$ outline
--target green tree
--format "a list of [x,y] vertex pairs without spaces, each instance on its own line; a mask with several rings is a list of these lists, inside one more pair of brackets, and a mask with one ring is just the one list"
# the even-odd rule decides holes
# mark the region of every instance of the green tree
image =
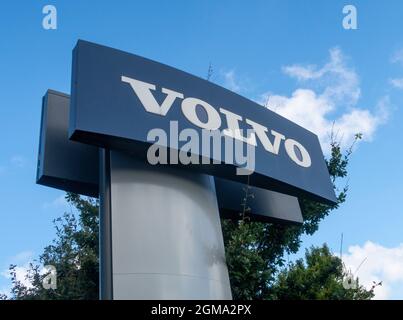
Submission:
[[[348,163],[352,148],[343,154],[338,143],[332,142],[330,159],[326,161],[335,189],[338,195],[338,204],[331,206],[325,205],[303,199],[299,200],[305,223],[299,226],[288,226],[248,221],[247,210],[241,213],[239,220],[222,220],[223,233],[232,291],[234,299],[271,299],[279,297],[286,298],[287,290],[283,295],[279,295],[279,278],[284,277],[285,255],[297,252],[300,246],[300,239],[302,234],[312,235],[318,228],[319,222],[346,199],[347,186],[339,191],[336,185],[339,179],[346,177]],[[27,288],[17,279],[15,266],[10,266],[10,270],[13,286],[12,293],[14,299],[98,299],[98,201],[69,193],[66,197],[67,201],[77,210],[78,214],[70,212],[55,221],[56,231],[56,238],[51,246],[46,247],[37,264],[32,264],[26,276],[33,285]],[[39,265],[55,265],[57,272],[57,290],[45,290],[42,286],[43,276]],[[326,286],[320,277],[313,280],[318,281],[317,286]],[[344,296],[353,299],[367,297],[363,295]],[[340,278],[339,274],[329,274],[328,277]],[[297,292],[289,292],[289,297],[298,296]],[[327,269],[331,272],[338,272],[337,269]],[[332,296],[329,292],[328,297],[337,297],[336,293]],[[334,287],[329,287],[330,292]]]
[[[12,294],[14,299],[98,299],[98,228],[99,224],[98,213],[98,201],[94,199],[81,197],[75,194],[68,193],[65,198],[77,211],[78,215],[71,211],[65,213],[62,217],[55,220],[56,238],[53,243],[45,248],[43,253],[39,258],[39,264],[35,264],[31,263],[28,271],[25,277],[32,283],[32,287],[28,287],[18,280],[15,265],[10,266],[10,272],[12,283]],[[41,266],[52,265],[57,269],[57,290],[47,290],[42,287],[42,280],[48,274],[41,272]]]
[[333,300],[359,300],[371,299],[374,296],[373,289],[367,290],[358,284],[358,279],[354,280],[355,286],[347,286],[347,290],[343,285],[343,281],[349,277],[349,274],[344,270],[342,260],[331,253],[327,245],[317,248],[311,247],[305,254],[305,260],[299,259],[280,272],[271,289],[273,299],[314,300],[322,299]]
[[[347,176],[347,168],[354,144],[343,154],[340,144],[332,138],[330,159],[326,162],[337,196],[338,202],[334,205],[326,205],[304,199],[299,199],[300,206],[304,220],[303,224],[298,226],[288,226],[255,222],[251,222],[245,217],[237,221],[227,220],[222,221],[226,255],[233,295],[237,299],[270,299],[272,295],[272,287],[278,273],[285,265],[285,255],[296,253],[300,247],[301,235],[305,234],[310,235],[317,231],[320,222],[333,210],[345,201],[348,187],[344,186],[340,191],[337,186],[337,182]],[[355,141],[361,139],[361,135],[357,133]]]

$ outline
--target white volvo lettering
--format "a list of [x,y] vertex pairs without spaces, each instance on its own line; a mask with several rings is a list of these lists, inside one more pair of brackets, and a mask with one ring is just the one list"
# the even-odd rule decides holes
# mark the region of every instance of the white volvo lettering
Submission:
[[[311,165],[311,159],[307,150],[298,142],[292,139],[287,139],[285,142],[285,148],[288,155],[294,162],[303,167],[310,167]],[[301,155],[301,159],[300,160],[296,153],[296,148],[298,149]]]
[[268,128],[253,121],[249,119],[246,119],[246,121],[253,129],[261,142],[263,146],[267,151],[272,153],[276,155],[278,155],[279,150],[281,141],[285,140],[285,136],[273,130],[271,130],[271,134],[275,137],[274,142],[275,143],[271,143],[266,133],[268,132]]
[[225,109],[221,108],[220,107],[220,112],[223,113],[226,117],[227,122],[227,126],[228,128],[223,130],[223,133],[228,136],[239,140],[247,143],[254,146],[257,146],[256,139],[256,137],[254,133],[252,133],[247,137],[242,136],[241,131],[239,125],[239,121],[242,121],[242,117]]
[[[121,81],[130,85],[146,111],[155,114],[162,116],[166,116],[176,99],[181,99],[181,109],[183,114],[191,123],[200,128],[208,130],[217,130],[221,128],[222,123],[220,114],[223,114],[226,120],[227,128],[222,130],[223,134],[230,137],[256,147],[257,145],[257,138],[263,146],[265,150],[277,156],[281,146],[281,142],[284,141],[285,150],[290,159],[298,165],[305,168],[310,167],[312,163],[309,153],[303,145],[294,139],[287,138],[282,134],[271,129],[270,133],[273,137],[272,142],[268,136],[269,128],[249,119],[244,120],[252,128],[252,132],[246,137],[242,134],[239,124],[243,120],[242,116],[236,114],[223,108],[219,108],[220,113],[211,105],[203,100],[193,97],[184,97],[183,93],[178,92],[165,88],[160,89],[166,96],[161,105],[157,102],[152,91],[156,91],[156,86],[152,84],[121,75]],[[203,109],[207,116],[207,121],[202,121],[197,112],[198,107]]]
[[124,76],[122,76],[120,81],[130,84],[146,111],[152,113],[157,114],[162,116],[166,116],[166,115],[177,98],[183,99],[184,95],[175,91],[164,88],[162,88],[162,92],[167,95],[165,99],[161,105],[159,105],[151,91],[156,91],[156,86],[152,84],[144,82]]
[[[183,100],[181,107],[184,115],[190,122],[199,127],[203,129],[210,130],[216,130],[220,128],[221,124],[221,119],[219,114],[216,109],[206,102],[202,100],[195,98],[187,98]],[[197,109],[196,111],[197,106],[201,106],[205,111],[207,115],[207,122],[202,122],[199,118],[197,114]]]

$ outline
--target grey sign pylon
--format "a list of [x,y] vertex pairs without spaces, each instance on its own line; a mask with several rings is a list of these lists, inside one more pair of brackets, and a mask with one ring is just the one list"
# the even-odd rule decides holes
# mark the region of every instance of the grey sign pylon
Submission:
[[[234,218],[241,208],[242,193],[245,185],[177,168],[149,166],[128,155],[68,140],[69,95],[49,90],[43,98],[40,144],[38,162],[37,182],[43,185],[92,196],[100,196],[100,295],[103,299],[229,299],[231,295],[226,268],[219,215]],[[253,188],[254,198],[250,201],[251,219],[285,223],[302,223],[302,218],[297,198],[263,189]]]
[[181,169],[166,166],[156,168],[122,153],[114,151],[105,151],[103,164],[105,182],[101,191],[101,238],[108,239],[107,233],[111,235],[109,242],[103,241],[100,254],[112,262],[102,270],[101,292],[102,298],[125,299],[231,299],[231,293],[218,208],[213,178],[204,174],[187,174]]
[[[317,135],[246,98],[210,82],[169,66],[129,53],[80,40],[73,51],[71,97],[50,91],[44,96],[38,162],[37,183],[81,194],[100,197],[100,283],[102,299],[231,299],[231,293],[225,257],[220,217],[240,218],[239,212],[247,208],[249,219],[270,222],[303,223],[298,196],[330,205],[338,203]],[[255,147],[254,173],[247,177],[234,174],[239,165],[234,159],[222,162],[225,147],[217,154],[191,149],[196,157],[219,160],[219,166],[212,162],[206,165],[151,166],[145,157],[150,144],[147,133],[157,128],[169,133],[172,121],[177,123],[179,129],[191,129],[200,134],[206,129],[225,132],[235,140],[244,140],[230,133],[243,129],[252,129],[256,141],[247,144]],[[162,143],[162,147],[179,152],[179,145]],[[244,187],[256,197],[250,198],[245,194]],[[200,107],[205,111],[199,115]]]

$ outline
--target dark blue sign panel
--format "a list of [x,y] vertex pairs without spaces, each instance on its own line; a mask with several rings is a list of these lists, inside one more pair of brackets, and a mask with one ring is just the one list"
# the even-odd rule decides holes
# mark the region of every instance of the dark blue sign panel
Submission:
[[[69,140],[68,135],[69,110],[70,100],[69,95],[49,89],[43,98],[42,107],[42,115],[37,174],[37,183],[43,185],[67,191],[98,198],[99,192],[99,148],[89,145]],[[256,188],[250,188],[249,194],[253,194],[253,197],[247,197],[248,216],[253,220],[289,224],[301,224],[303,221],[297,198],[267,190]],[[239,200],[244,198],[246,185],[232,181],[216,178],[215,185],[219,210],[222,217],[238,219],[245,208]]]
[[68,124],[70,99],[68,95],[58,92],[49,89],[42,101],[42,109],[40,139],[38,155],[37,172],[36,180],[38,184],[49,186],[71,192],[98,197],[99,189],[99,148],[69,140],[68,139]]
[[[306,196],[325,203],[335,203],[336,199],[331,181],[317,136],[311,132],[250,100],[210,82],[171,67],[128,53],[80,40],[73,52],[73,69],[71,95],[70,128],[70,139],[107,148],[125,151],[145,159],[153,143],[169,148],[169,164],[176,156],[170,151],[177,150],[205,159],[211,159],[220,164],[198,164],[193,161],[188,167],[220,177],[245,183],[246,177],[236,173],[235,167],[240,167],[240,163],[237,159],[236,146],[241,143],[246,151],[247,159],[251,161],[253,174],[248,178],[251,185],[296,196]],[[218,151],[213,147],[204,148],[202,137],[207,133],[222,133],[221,145]],[[228,140],[236,141],[232,157],[228,157],[228,150],[226,144]],[[197,149],[191,141],[195,134],[198,138]],[[187,152],[182,149],[183,145],[193,145]],[[164,139],[161,132],[168,133]],[[252,156],[247,150],[253,150]]]

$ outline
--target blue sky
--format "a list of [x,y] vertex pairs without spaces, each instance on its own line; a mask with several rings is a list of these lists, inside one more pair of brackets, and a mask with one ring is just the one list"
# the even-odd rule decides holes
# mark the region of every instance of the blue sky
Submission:
[[[403,150],[400,146],[403,136],[401,132],[403,85],[403,1],[255,1],[233,1],[2,1],[0,13],[0,102],[1,135],[0,164],[1,221],[0,226],[0,272],[14,262],[22,266],[30,259],[37,256],[54,237],[52,221],[67,209],[62,192],[34,184],[42,97],[48,88],[68,93],[70,89],[71,51],[78,39],[84,39],[135,53],[205,78],[210,61],[214,71],[212,80],[256,101],[268,101],[268,107],[311,129],[318,134],[326,149],[327,133],[334,121],[346,147],[354,133],[359,131],[364,133],[364,138],[354,151],[349,168],[349,192],[347,201],[322,222],[315,236],[304,237],[300,257],[305,247],[327,242],[335,253],[339,252],[341,232],[344,234],[344,261],[354,269],[367,257],[357,273],[366,284],[379,279],[384,281],[384,287],[377,289],[377,298],[403,298],[403,213],[401,207]],[[48,4],[55,5],[58,13],[57,30],[42,29],[42,7]],[[357,8],[358,30],[345,30],[342,25],[343,15],[342,10],[345,4],[353,4]],[[0,274],[0,290],[7,290],[9,280]]]

